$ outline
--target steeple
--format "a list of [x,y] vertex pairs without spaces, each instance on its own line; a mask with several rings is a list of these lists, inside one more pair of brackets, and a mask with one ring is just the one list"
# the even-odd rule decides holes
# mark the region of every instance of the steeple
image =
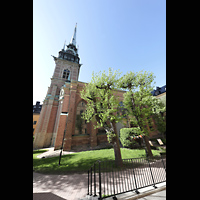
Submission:
[[77,24],[77,22],[74,30],[74,34],[73,34],[71,39],[70,44],[73,44],[76,48],[76,34]]
[[63,50],[64,52],[65,48],[66,44],[65,46],[66,41],[65,39],[64,45],[62,50]]
[[[77,23],[76,23],[73,35],[72,36],[70,43],[67,45],[64,44],[63,48],[62,49],[58,54],[58,58],[66,60],[80,64],[79,63],[80,59],[78,53],[78,49],[76,47],[76,35],[77,27]],[[66,46],[67,46],[67,49],[65,49],[65,46]]]

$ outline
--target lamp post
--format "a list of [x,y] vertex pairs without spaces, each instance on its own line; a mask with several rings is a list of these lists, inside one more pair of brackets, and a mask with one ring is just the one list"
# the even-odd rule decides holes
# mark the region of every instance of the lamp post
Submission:
[[[66,123],[66,126],[64,131],[64,134],[63,134],[62,146],[61,146],[60,156],[59,156],[59,164],[58,164],[59,167],[61,161],[61,156],[62,156],[63,146],[64,145],[64,138],[65,138],[66,128],[67,128],[67,123]],[[68,112],[61,112],[61,114],[60,115],[66,115],[67,116],[67,119],[68,119]],[[67,120],[68,121],[68,120]]]

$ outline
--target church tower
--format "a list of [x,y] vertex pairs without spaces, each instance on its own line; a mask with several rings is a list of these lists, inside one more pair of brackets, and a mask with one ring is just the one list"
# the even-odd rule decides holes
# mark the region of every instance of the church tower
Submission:
[[77,24],[76,25],[70,43],[67,45],[64,44],[63,48],[59,52],[57,57],[53,56],[55,63],[55,69],[53,75],[51,79],[51,83],[44,100],[37,127],[35,131],[35,138],[33,148],[43,148],[56,145],[55,143],[57,136],[57,132],[59,137],[63,137],[61,133],[63,133],[66,123],[66,116],[61,116],[61,112],[69,112],[69,102],[72,97],[73,99],[73,91],[76,91],[77,85],[81,64],[79,64],[80,60],[78,53],[78,50],[76,46],[76,42]]

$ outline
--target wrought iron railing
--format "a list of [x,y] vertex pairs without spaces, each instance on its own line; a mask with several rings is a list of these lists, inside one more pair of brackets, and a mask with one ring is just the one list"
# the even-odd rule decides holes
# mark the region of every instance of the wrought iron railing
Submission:
[[156,189],[156,184],[166,181],[166,156],[162,155],[163,156],[159,156],[150,158],[139,158],[123,159],[123,167],[116,167],[115,161],[111,160],[105,161],[98,161],[94,163],[92,167],[88,171],[88,195],[93,196],[98,196],[98,200],[112,196],[117,199],[115,195],[125,193],[131,191],[136,191],[134,192],[139,193],[138,189],[143,188],[148,186],[152,186]]

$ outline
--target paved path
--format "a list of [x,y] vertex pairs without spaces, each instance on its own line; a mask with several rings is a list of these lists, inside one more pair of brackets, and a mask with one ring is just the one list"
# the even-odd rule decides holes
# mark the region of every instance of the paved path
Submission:
[[153,194],[140,198],[137,199],[139,200],[165,200],[166,198],[166,190],[162,190],[162,191],[157,192]]
[[[81,174],[59,175],[46,175],[38,173],[33,172],[33,200],[67,200],[94,199],[96,200],[98,198],[85,198],[87,193],[87,174]],[[122,194],[123,195],[117,195],[118,199],[121,200],[129,199],[148,200],[162,200],[166,199],[166,190],[158,191],[156,191],[151,185],[151,187],[140,189],[140,194],[148,193],[150,190],[150,192],[154,191],[157,193],[151,194],[146,194],[147,196],[139,198],[137,197],[136,193],[131,192]],[[161,188],[166,184],[162,183],[157,185],[159,190]],[[109,200],[113,198],[112,197],[107,199]]]
[[38,173],[33,172],[33,200],[77,200],[86,196],[87,192],[87,174],[81,174],[61,175],[46,175]]
[[[33,200],[78,200],[78,199],[86,196],[87,192],[87,174],[79,174],[57,175],[47,175],[33,172]],[[44,158],[58,156],[60,155],[60,150],[56,150],[55,152],[53,147],[51,148],[44,148],[48,150],[48,151],[41,154],[37,156],[39,158],[46,157]],[[74,153],[74,152],[63,151],[62,155]]]
[[[87,193],[87,177],[87,173],[83,174],[79,174],[57,175],[47,175],[34,172],[33,173],[33,200],[71,200],[90,199],[94,199],[96,200],[98,198],[89,197],[91,198],[85,198]],[[162,191],[160,191],[150,195],[143,197],[139,198],[141,200],[162,200],[166,199],[166,190]],[[60,152],[60,150],[56,151],[53,151],[53,148],[47,148],[49,151],[39,155],[40,158],[44,156],[47,157],[58,156]],[[135,198],[133,197],[133,193],[124,193],[125,196],[120,197],[121,195],[117,196],[119,200],[132,199],[132,198],[136,199],[137,199],[136,194],[135,196],[134,194]],[[140,192],[142,193],[149,189],[146,188],[142,188]],[[64,152],[64,154],[73,153],[71,152]],[[108,200],[110,200],[109,197]]]

